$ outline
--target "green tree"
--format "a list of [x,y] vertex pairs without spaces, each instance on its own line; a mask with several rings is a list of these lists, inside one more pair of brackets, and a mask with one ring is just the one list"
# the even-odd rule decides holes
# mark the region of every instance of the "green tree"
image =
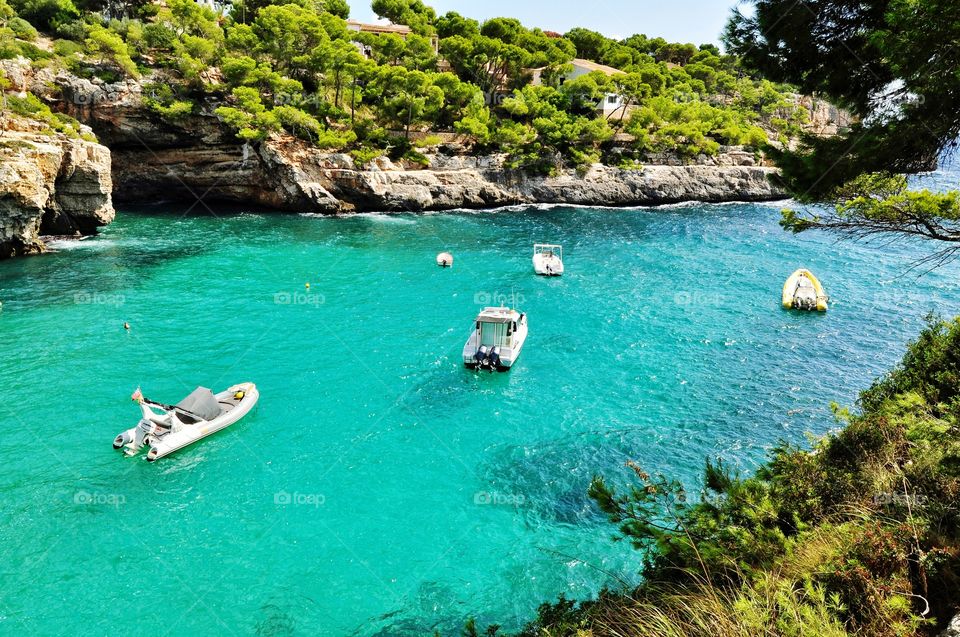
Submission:
[[480,25],[478,21],[470,18],[466,18],[456,12],[451,11],[442,16],[438,17],[435,22],[436,29],[439,37],[444,38],[452,37],[457,35],[468,38],[479,36],[480,32]]
[[[515,137],[516,141],[508,143],[508,149],[514,157],[515,165],[542,171],[553,171],[562,167],[567,161],[578,167],[599,161],[599,145],[613,137],[613,133],[605,119],[572,115],[562,108],[567,98],[559,90],[545,86],[527,86],[522,89],[514,91],[513,95],[504,101],[502,107],[517,120],[528,127],[527,131],[515,128],[500,127],[507,133]],[[532,143],[526,141],[530,131],[536,134]]]
[[137,68],[130,56],[126,45],[120,36],[99,25],[93,25],[89,28],[86,43],[87,50],[94,54],[99,54],[103,60],[110,60],[129,77],[140,77]]
[[419,35],[430,36],[436,33],[433,24],[436,18],[436,12],[420,0],[372,0],[372,9],[380,17],[389,19],[392,23],[407,25]]
[[[787,0],[754,0],[755,10],[750,16],[735,12],[724,36],[730,50],[742,56],[745,65],[776,81],[793,82],[804,92],[822,94],[850,111],[857,120],[846,133],[827,139],[808,138],[797,152],[785,152],[776,158],[790,190],[801,200],[835,199],[849,183],[866,174],[908,173],[931,168],[943,150],[954,143],[960,133],[960,52],[956,46],[960,36],[956,3],[951,0],[886,0],[882,2],[855,2],[851,0],[807,0],[795,4]],[[913,205],[912,213],[901,215],[899,224],[884,212],[886,230],[894,233],[943,239],[942,228],[950,228],[956,221],[945,215],[951,208],[927,197],[904,199],[903,193],[896,191],[895,209]],[[817,217],[794,214],[784,220],[795,230],[817,227],[849,232],[851,223],[864,222],[864,229],[872,232],[871,216],[859,213]],[[875,200],[889,191],[883,187],[872,195],[861,191],[856,198]],[[867,180],[861,186],[884,182]]]
[[489,108],[485,104],[481,95],[473,99],[464,110],[463,116],[454,123],[454,128],[459,133],[469,136],[481,147],[487,145],[493,138],[495,123]]
[[389,125],[403,128],[407,140],[414,126],[426,121],[434,121],[444,101],[443,90],[436,86],[428,74],[418,71],[409,71],[402,67],[379,67],[368,91],[371,96],[374,108]]
[[270,5],[260,10],[252,26],[252,31],[259,39],[259,51],[270,56],[276,70],[306,77],[309,71],[322,71],[330,52],[330,39],[321,19],[317,14],[296,4]]
[[232,100],[235,106],[222,106],[216,109],[216,113],[224,123],[237,131],[237,137],[245,141],[261,141],[267,138],[271,132],[280,130],[280,123],[277,117],[263,105],[258,91],[250,87],[237,87],[231,92]]
[[345,81],[351,80],[351,72],[358,68],[364,58],[352,43],[341,40],[337,40],[332,43],[328,65],[329,77],[334,89],[334,104],[338,109],[341,104],[341,96]]
[[38,28],[45,31],[53,30],[60,25],[76,19],[80,14],[72,0],[12,0],[10,4],[19,16],[25,19]]
[[566,33],[564,37],[571,41],[576,48],[578,57],[599,62],[604,61],[606,53],[611,46],[612,42],[610,39],[597,32],[577,27]]

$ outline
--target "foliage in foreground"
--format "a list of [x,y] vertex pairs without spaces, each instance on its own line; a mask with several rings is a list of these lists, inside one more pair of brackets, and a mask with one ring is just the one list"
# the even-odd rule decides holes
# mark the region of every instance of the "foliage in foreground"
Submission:
[[901,365],[861,394],[859,414],[835,409],[845,427],[819,441],[811,452],[787,445],[775,449],[769,461],[749,478],[732,473],[722,462],[707,463],[702,497],[690,502],[681,484],[630,463],[624,476],[595,479],[589,493],[619,530],[619,537],[641,551],[644,584],[630,593],[605,593],[597,600],[580,604],[564,599],[541,607],[538,619],[520,633],[525,636],[566,635],[669,636],[897,636],[934,634],[958,609],[960,580],[960,319],[943,321],[932,318],[918,340],[910,345]]
[[960,242],[960,218],[957,214],[958,193],[943,197],[926,193],[908,193],[905,187],[891,187],[889,175],[930,170],[945,151],[955,148],[960,130],[960,6],[953,0],[888,0],[865,2],[842,0],[750,0],[756,9],[748,16],[735,12],[725,36],[731,50],[741,55],[745,65],[771,79],[794,83],[806,92],[819,93],[848,109],[856,118],[849,130],[838,136],[825,138],[808,137],[800,147],[775,158],[794,197],[805,202],[827,200],[838,204],[834,213],[823,215],[789,212],[784,221],[793,230],[818,228],[862,235],[880,232],[918,236],[945,242],[948,247],[934,259],[955,255],[951,245]]

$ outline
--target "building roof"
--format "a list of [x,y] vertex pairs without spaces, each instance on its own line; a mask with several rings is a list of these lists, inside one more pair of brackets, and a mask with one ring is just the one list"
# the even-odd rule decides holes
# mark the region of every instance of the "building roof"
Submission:
[[404,25],[384,24],[376,24],[362,23],[357,21],[347,20],[347,28],[356,31],[375,33],[392,33],[404,35],[412,33],[412,29],[408,26]]
[[576,67],[587,70],[588,72],[599,71],[607,75],[623,74],[624,71],[588,60],[584,59],[575,59],[570,62]]

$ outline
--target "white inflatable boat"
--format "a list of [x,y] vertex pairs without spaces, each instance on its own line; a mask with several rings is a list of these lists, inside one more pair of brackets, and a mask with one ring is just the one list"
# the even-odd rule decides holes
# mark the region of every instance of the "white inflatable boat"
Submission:
[[[123,449],[126,456],[135,456],[145,445],[150,447],[145,459],[151,462],[170,454],[233,424],[250,412],[260,396],[254,383],[241,383],[215,395],[208,389],[199,387],[176,405],[171,406],[145,399],[138,388],[132,397],[141,406],[142,418],[136,426],[119,434],[112,443],[115,449]],[[153,409],[163,412],[158,414]]]

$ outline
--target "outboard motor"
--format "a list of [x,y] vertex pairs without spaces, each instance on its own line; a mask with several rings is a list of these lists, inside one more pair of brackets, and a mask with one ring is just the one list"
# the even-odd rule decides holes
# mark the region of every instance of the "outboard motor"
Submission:
[[133,441],[134,448],[139,449],[146,443],[146,437],[153,431],[153,424],[145,419],[139,422],[134,432]]
[[114,449],[119,449],[133,440],[133,436],[127,431],[125,431],[117,436],[114,441],[113,444]]
[[490,353],[490,348],[482,344],[474,355],[474,359],[479,367],[484,367],[487,359]]
[[486,346],[482,346],[475,355],[474,357],[480,368],[491,371],[498,367],[500,364],[499,348],[495,346],[490,349]]

